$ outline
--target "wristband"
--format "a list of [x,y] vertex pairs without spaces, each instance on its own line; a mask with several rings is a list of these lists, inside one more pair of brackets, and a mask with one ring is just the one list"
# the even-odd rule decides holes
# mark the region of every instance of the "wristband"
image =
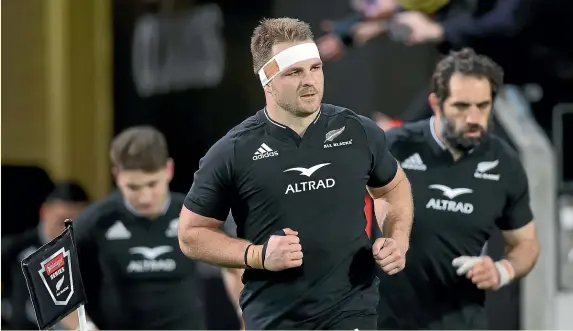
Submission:
[[[86,324],[86,329],[89,331],[98,330],[97,326],[92,322],[88,320]],[[80,331],[79,326],[78,329],[75,331]]]
[[498,289],[510,283],[515,277],[515,271],[513,267],[510,262],[506,259],[504,259],[499,261],[495,262],[495,266],[498,272],[500,278],[500,282],[498,287],[495,289]]
[[249,248],[254,244],[249,244],[246,248],[244,254],[244,262],[245,266],[249,269],[253,269],[252,268],[248,263],[248,256]]

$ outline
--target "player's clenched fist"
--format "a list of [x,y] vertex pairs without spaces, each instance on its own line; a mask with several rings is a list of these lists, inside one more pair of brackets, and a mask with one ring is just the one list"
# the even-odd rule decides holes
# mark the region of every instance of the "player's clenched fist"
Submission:
[[272,271],[278,271],[286,269],[298,267],[302,265],[303,259],[302,247],[297,232],[289,228],[285,228],[277,235],[271,235],[267,242],[265,244],[263,250],[264,257],[263,260],[263,268]]
[[253,246],[249,245],[245,252],[245,264],[250,268],[265,269],[271,271],[278,271],[301,266],[303,262],[303,255],[299,237],[297,232],[289,228],[285,228],[270,236],[268,240],[262,245]]
[[387,273],[388,275],[392,275],[397,273],[404,269],[405,265],[405,252],[402,251],[394,239],[390,238],[380,238],[375,241],[372,247],[373,255],[377,264],[381,267],[383,271]]

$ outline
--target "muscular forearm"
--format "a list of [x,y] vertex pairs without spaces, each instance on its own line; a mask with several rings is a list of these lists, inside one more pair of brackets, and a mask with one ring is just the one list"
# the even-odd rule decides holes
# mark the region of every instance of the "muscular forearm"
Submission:
[[515,272],[515,277],[519,278],[524,276],[528,274],[534,266],[537,260],[539,253],[539,246],[537,241],[533,239],[524,241],[512,247],[509,247],[507,251],[507,259],[511,264]]
[[194,227],[186,229],[184,233],[180,233],[179,239],[180,247],[183,253],[190,258],[226,268],[241,268],[245,267],[244,258],[245,249],[251,244],[246,240],[231,238],[221,230],[207,227]]
[[[408,179],[404,176],[400,183],[390,191],[383,196],[375,200],[375,208],[381,209],[376,211],[376,216],[386,214],[385,219],[379,220],[379,225],[385,236],[386,237],[395,239],[406,251],[409,247],[409,240],[413,219],[413,203],[411,189]],[[384,201],[376,201],[381,199]]]

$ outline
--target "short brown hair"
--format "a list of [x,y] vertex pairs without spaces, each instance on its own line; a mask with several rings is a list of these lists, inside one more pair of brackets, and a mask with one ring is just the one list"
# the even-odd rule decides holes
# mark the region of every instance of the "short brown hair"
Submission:
[[465,48],[459,51],[454,51],[440,61],[437,65],[432,77],[432,92],[435,93],[440,103],[447,99],[450,95],[450,81],[452,76],[456,73],[469,76],[489,79],[492,91],[492,98],[494,98],[503,84],[503,70],[499,65],[489,58],[485,56],[477,54],[472,48]]
[[253,59],[254,72],[257,73],[263,66],[267,62],[272,58],[272,47],[278,43],[287,42],[297,42],[314,39],[314,36],[308,23],[292,18],[275,18],[273,19],[263,19],[254,30],[251,40],[251,52]]
[[111,143],[110,154],[111,161],[113,168],[120,171],[124,170],[131,171],[141,171],[150,173],[158,171],[164,167],[169,159],[168,147],[164,135],[156,129],[150,126],[135,126],[125,130],[115,137]]

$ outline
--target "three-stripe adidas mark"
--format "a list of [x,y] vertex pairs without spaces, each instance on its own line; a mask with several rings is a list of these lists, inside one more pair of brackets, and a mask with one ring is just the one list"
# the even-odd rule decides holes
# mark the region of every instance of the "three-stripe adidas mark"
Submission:
[[263,143],[261,145],[254,154],[252,160],[257,160],[270,157],[277,156],[279,155],[279,153],[270,148],[267,144]]
[[427,167],[423,162],[419,154],[415,153],[406,159],[401,163],[402,168],[405,169],[424,171],[427,170]]

